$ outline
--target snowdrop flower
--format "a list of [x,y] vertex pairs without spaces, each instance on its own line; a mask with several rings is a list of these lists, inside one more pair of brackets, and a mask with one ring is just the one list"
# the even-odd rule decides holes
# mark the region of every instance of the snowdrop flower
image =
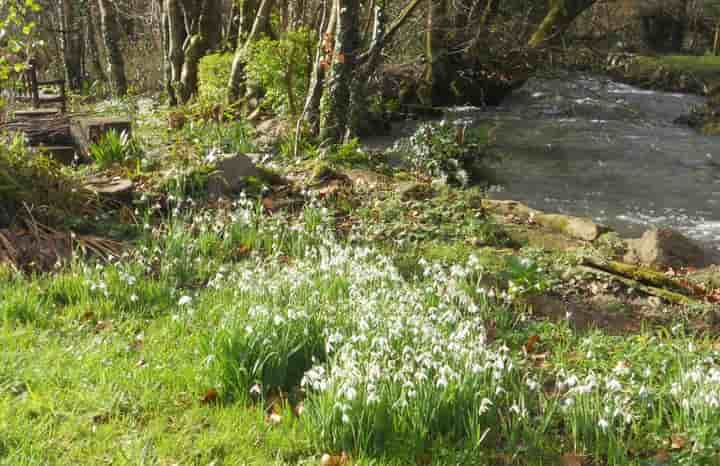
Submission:
[[137,295],[136,294],[132,294],[130,297],[130,301],[134,303],[138,301],[139,299]]
[[608,421],[603,418],[601,418],[598,422],[598,426],[605,432],[609,426],[609,425]]
[[192,299],[191,297],[187,295],[184,295],[179,299],[178,304],[180,306],[185,306],[189,305],[192,301]]

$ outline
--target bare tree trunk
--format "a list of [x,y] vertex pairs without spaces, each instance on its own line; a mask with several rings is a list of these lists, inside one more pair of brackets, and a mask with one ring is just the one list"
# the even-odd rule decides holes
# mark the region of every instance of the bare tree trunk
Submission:
[[275,0],[262,0],[257,12],[253,26],[247,38],[243,40],[243,36],[239,33],[239,41],[236,49],[228,85],[228,100],[231,104],[236,102],[246,94],[245,54],[248,44],[256,41],[263,32],[267,31],[269,26],[270,14]]
[[349,121],[345,136],[346,141],[358,135],[358,131],[364,121],[368,121],[368,85],[380,64],[385,41],[385,0],[376,0],[373,6],[373,30],[369,49],[363,58],[363,62],[357,66],[351,88],[349,115]]
[[337,29],[334,50],[326,87],[321,103],[320,136],[323,142],[332,143],[341,143],[348,128],[350,104],[350,90],[357,57],[358,43],[359,0],[336,0]]
[[102,35],[105,46],[106,47],[109,73],[113,93],[117,96],[124,96],[127,92],[127,84],[125,72],[124,60],[119,45],[119,30],[114,5],[111,4],[110,0],[98,0],[98,4],[100,12]]
[[164,13],[167,26],[167,48],[166,52],[169,65],[169,80],[167,86],[170,104],[177,105],[178,101],[178,94],[177,85],[180,81],[184,60],[183,46],[187,36],[184,20],[179,0],[165,0],[165,4]]
[[91,14],[87,16],[87,30],[86,32],[87,48],[90,52],[90,59],[93,70],[97,79],[101,81],[106,81],[107,79],[101,59],[99,51],[99,45],[97,41],[97,35],[95,27],[95,17]]
[[[319,132],[320,118],[320,106],[325,78],[325,63],[329,62],[333,46],[332,39],[334,35],[337,22],[336,8],[337,4],[334,0],[330,0],[332,3],[330,14],[327,15],[327,19],[323,18],[323,22],[320,30],[324,30],[324,34],[320,35],[315,62],[310,80],[310,84],[303,113],[302,119],[308,127],[310,135],[317,136]],[[297,125],[301,125],[300,120]]]
[[198,75],[199,61],[210,49],[219,45],[220,17],[218,13],[220,9],[219,0],[206,0],[199,3],[185,0],[185,23],[190,25],[191,34],[184,48],[184,60],[178,86],[178,95],[180,102],[184,103],[197,93],[198,85]]
[[81,22],[75,10],[75,6],[73,0],[63,0],[59,5],[59,9],[61,14],[62,44],[66,80],[70,89],[76,90],[81,88],[82,80],[82,31]]

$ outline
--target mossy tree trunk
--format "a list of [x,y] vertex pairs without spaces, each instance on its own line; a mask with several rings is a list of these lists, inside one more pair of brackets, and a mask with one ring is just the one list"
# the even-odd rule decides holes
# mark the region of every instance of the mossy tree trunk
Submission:
[[86,25],[86,49],[89,49],[90,61],[96,78],[102,81],[106,81],[107,77],[104,69],[99,51],[99,47],[97,39],[95,20],[96,22],[95,15],[91,14],[87,16]]
[[199,61],[210,49],[219,45],[219,32],[221,28],[219,10],[220,12],[220,0],[185,0],[184,4],[185,16],[185,23],[190,25],[191,32],[184,48],[184,59],[179,82],[177,86],[177,92],[180,102],[185,103],[198,92],[198,75]]
[[357,57],[359,37],[358,30],[360,0],[335,0],[336,20],[337,24],[333,54],[325,89],[321,102],[320,137],[323,142],[334,144],[342,143],[348,128],[350,109],[351,85]]
[[449,54],[447,37],[448,33],[447,26],[448,0],[428,0],[425,52],[427,67],[425,73],[426,92],[424,97],[426,101],[422,104],[430,105],[442,103],[449,90]]
[[98,5],[100,13],[102,37],[107,53],[108,68],[111,85],[114,95],[119,96],[124,96],[127,92],[127,84],[124,61],[119,44],[119,30],[115,10],[115,6],[108,0],[98,0]]
[[[251,29],[248,34],[244,34],[241,29],[238,35],[238,41],[232,66],[230,78],[228,84],[228,102],[234,104],[244,97],[247,90],[246,82],[245,63],[246,50],[249,44],[255,41],[264,33],[268,31],[270,23],[270,16],[275,0],[262,0],[257,10]],[[245,20],[241,20],[239,28],[247,27]]]
[[550,0],[549,10],[545,17],[532,36],[529,42],[529,46],[535,48],[545,45],[554,39],[562,35],[579,15],[594,4],[598,0]]

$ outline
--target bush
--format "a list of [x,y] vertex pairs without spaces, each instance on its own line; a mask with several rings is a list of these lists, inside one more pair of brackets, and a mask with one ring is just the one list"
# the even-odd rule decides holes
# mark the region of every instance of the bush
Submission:
[[439,179],[449,184],[465,186],[482,176],[482,163],[487,161],[489,153],[486,149],[489,138],[489,131],[488,127],[470,128],[466,129],[443,121],[439,123],[427,123],[420,126],[413,135],[397,144],[391,150],[405,157],[413,170],[423,175]]
[[0,227],[12,224],[27,209],[31,209],[35,220],[42,222],[50,222],[63,220],[72,213],[78,214],[89,213],[96,204],[93,203],[93,195],[80,187],[78,183],[64,172],[58,163],[41,154],[33,154],[26,145],[24,138],[19,136],[9,136],[5,138],[0,137],[0,210]]
[[251,44],[246,59],[247,63],[246,68],[249,79],[263,88],[265,94],[262,104],[265,108],[280,114],[296,115],[300,110],[307,90],[311,68],[313,63],[315,46],[315,33],[307,28],[286,33],[280,40],[263,39]]
[[225,101],[227,96],[227,88],[233,61],[233,53],[216,53],[205,56],[201,59],[198,72],[199,80],[199,95],[201,99],[206,99],[211,101],[220,102]]

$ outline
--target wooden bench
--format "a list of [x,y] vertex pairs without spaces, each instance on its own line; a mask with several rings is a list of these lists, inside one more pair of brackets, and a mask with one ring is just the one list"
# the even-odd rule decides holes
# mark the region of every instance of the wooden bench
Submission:
[[[65,113],[67,109],[66,86],[64,79],[57,80],[41,81],[38,80],[36,64],[31,60],[29,66],[25,71],[23,77],[23,85],[15,99],[20,102],[30,102],[33,109],[38,109],[45,104],[60,104],[60,113]],[[47,94],[43,93],[41,88],[45,86],[57,86],[59,90],[59,94]]]

